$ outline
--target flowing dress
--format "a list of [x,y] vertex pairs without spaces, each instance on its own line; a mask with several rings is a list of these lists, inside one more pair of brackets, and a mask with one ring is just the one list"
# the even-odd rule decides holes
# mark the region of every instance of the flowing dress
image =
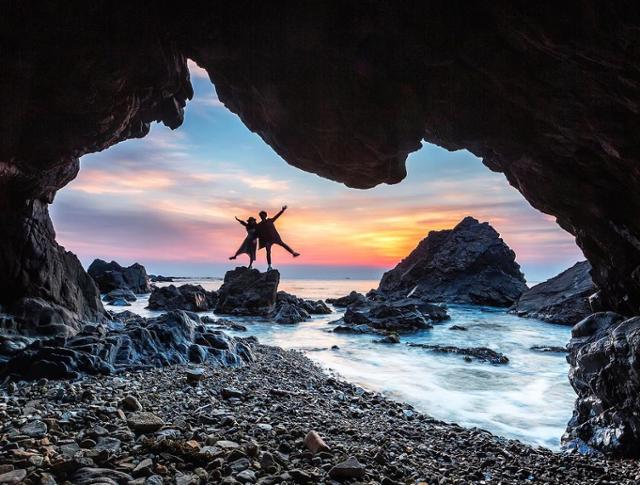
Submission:
[[249,225],[245,225],[247,235],[237,252],[237,254],[248,254],[252,260],[256,260],[257,229],[256,225],[251,226]]

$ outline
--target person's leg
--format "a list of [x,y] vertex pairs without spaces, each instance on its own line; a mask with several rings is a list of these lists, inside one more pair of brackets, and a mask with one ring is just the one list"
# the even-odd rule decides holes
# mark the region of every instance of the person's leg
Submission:
[[299,253],[298,253],[292,249],[292,248],[282,241],[275,243],[279,245],[282,247],[290,253],[295,257],[299,256]]
[[268,266],[268,270],[270,270],[272,269],[271,264],[271,244],[267,244],[265,247],[267,260]]

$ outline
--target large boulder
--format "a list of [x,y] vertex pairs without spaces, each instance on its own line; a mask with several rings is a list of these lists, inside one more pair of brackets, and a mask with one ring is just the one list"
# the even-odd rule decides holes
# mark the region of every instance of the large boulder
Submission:
[[217,300],[217,293],[214,291],[207,291],[200,285],[185,284],[178,287],[171,285],[163,287],[154,287],[150,296],[147,308],[154,310],[174,310],[178,309],[196,312],[214,310]]
[[577,396],[572,417],[561,441],[566,448],[587,452],[592,449],[616,455],[634,457],[640,457],[640,368],[639,364],[640,348],[640,317],[627,318],[612,312],[599,312],[588,317],[574,326],[571,340],[568,346],[569,378]]
[[129,369],[152,366],[160,366],[192,362],[199,363],[206,361],[225,366],[238,366],[253,359],[249,341],[228,336],[221,331],[208,329],[195,315],[180,311],[173,311],[154,318],[146,319],[127,312],[122,313],[123,325],[111,329],[101,325],[87,325],[81,333],[69,338],[39,339],[0,359],[0,377],[12,376],[16,378],[28,380],[42,378],[76,378],[83,374],[110,374]]
[[548,322],[573,325],[592,313],[588,297],[597,292],[590,275],[591,266],[588,261],[582,261],[552,278],[531,288],[523,293],[516,303],[509,311],[521,317],[537,318]]
[[499,306],[511,306],[527,288],[524,277],[515,259],[515,254],[488,223],[481,223],[472,217],[466,217],[451,230],[431,231],[408,256],[394,268],[383,275],[378,290],[391,298],[416,297],[429,301]]
[[116,289],[128,289],[135,293],[147,293],[151,291],[148,276],[144,267],[137,262],[128,267],[123,267],[115,261],[108,262],[96,258],[88,268],[88,273],[96,283],[101,292],[106,293]]
[[256,269],[251,269],[244,267],[238,267],[233,270],[226,272],[222,286],[218,291],[218,299],[215,312],[219,314],[258,316],[270,316],[276,308],[277,292],[281,274],[276,270],[267,271],[263,273]]

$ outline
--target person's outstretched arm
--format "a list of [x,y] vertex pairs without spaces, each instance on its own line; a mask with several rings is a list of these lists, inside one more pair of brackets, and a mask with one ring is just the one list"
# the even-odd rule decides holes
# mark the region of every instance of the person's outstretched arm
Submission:
[[286,204],[285,206],[283,206],[281,210],[272,218],[272,221],[274,221],[278,219],[284,212],[287,208]]
[[235,218],[238,222],[244,226],[247,226],[247,223],[245,221],[241,220],[236,216]]

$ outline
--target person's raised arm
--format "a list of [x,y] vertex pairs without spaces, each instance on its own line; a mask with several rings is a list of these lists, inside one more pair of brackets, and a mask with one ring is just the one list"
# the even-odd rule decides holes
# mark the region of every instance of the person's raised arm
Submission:
[[238,222],[244,226],[247,226],[247,223],[245,221],[241,220],[236,216],[235,218]]
[[272,218],[272,221],[274,221],[278,219],[285,211],[287,208],[286,204],[285,206],[283,206],[281,210]]

